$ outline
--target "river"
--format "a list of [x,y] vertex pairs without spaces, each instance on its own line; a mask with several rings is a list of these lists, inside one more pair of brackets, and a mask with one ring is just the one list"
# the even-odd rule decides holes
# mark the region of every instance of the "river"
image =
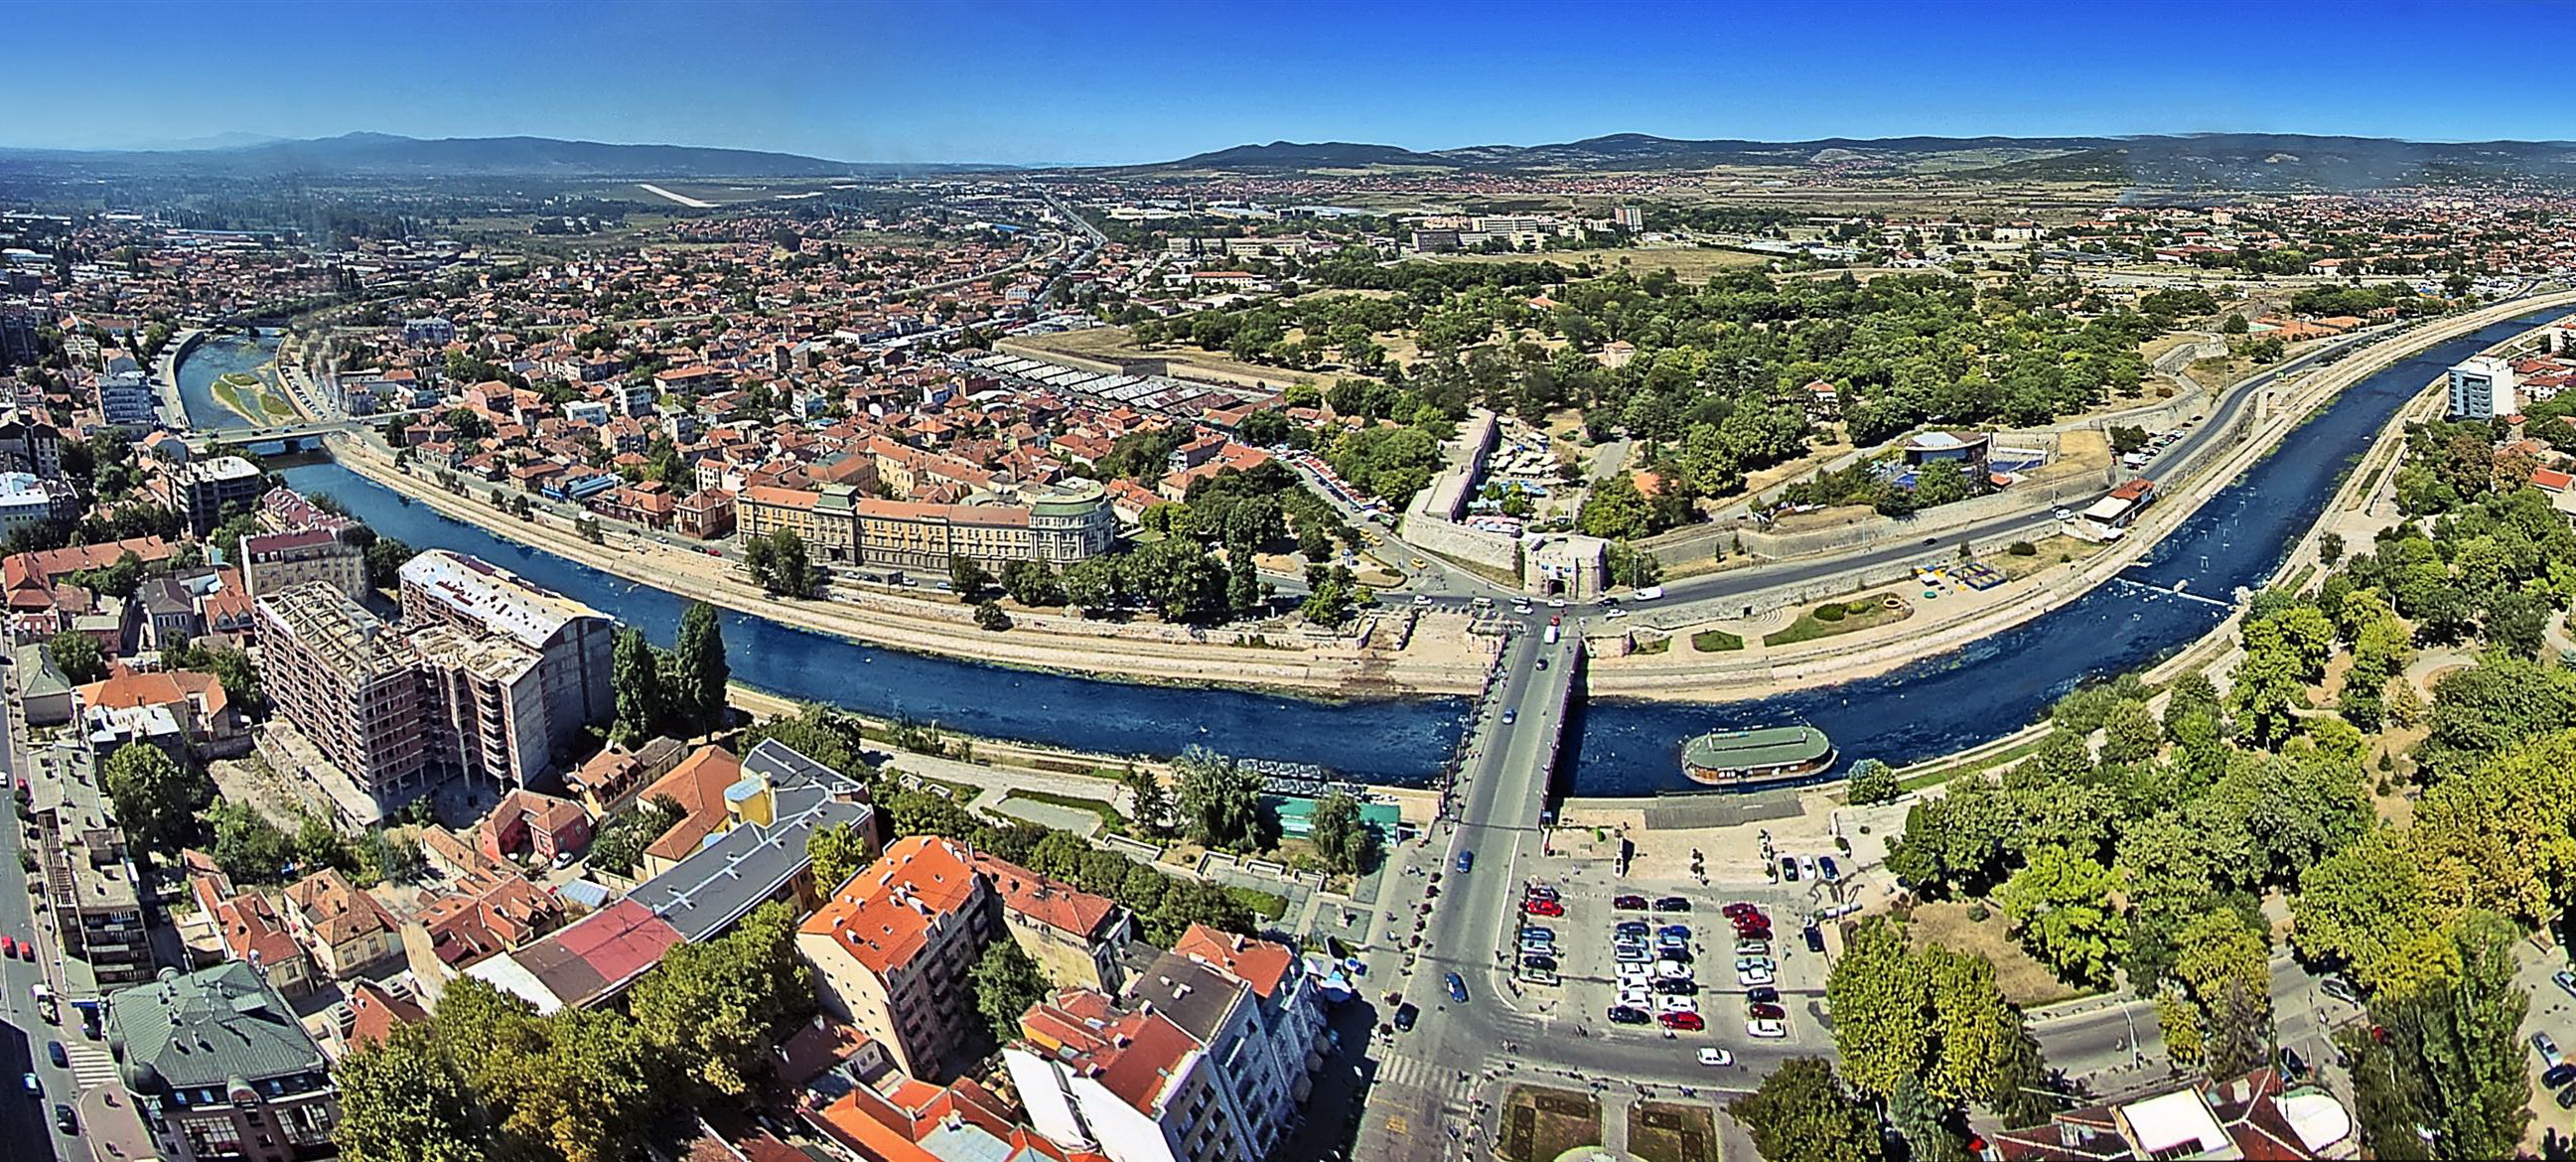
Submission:
[[[2434,345],[2356,383],[2122,574],[2065,606],[1969,646],[1862,681],[1737,703],[1692,705],[1599,699],[1580,709],[1569,763],[1573,794],[1603,796],[1694,789],[1677,767],[1681,740],[1711,729],[1804,720],[1827,731],[1847,761],[1874,757],[1899,766],[1976,745],[2018,730],[2079,683],[2142,667],[2187,645],[2225,619],[2227,607],[2169,591],[2228,600],[2237,588],[2261,584],[2320,513],[2348,460],[2362,453],[2391,413],[2452,363],[2528,328],[2544,311]],[[1435,776],[1462,736],[1464,702],[1458,699],[1326,703],[1229,690],[1171,688],[1030,672],[869,647],[728,612],[725,628],[736,677],[764,689],[874,714],[932,720],[968,733],[1120,754],[1168,754],[1199,742],[1236,755],[1318,763],[1364,780],[1414,784]],[[377,530],[421,548],[440,547],[485,557],[643,628],[667,645],[683,601],[508,541],[418,506],[335,464],[289,468],[284,476],[299,491],[332,493]]]
[[[1115,754],[1169,755],[1198,743],[1241,757],[1317,763],[1356,778],[1387,783],[1420,783],[1436,776],[1463,734],[1464,699],[1320,702],[1228,689],[1191,689],[1099,680],[999,667],[863,645],[727,611],[723,626],[733,675],[750,685],[796,699],[827,702],[872,715],[931,721],[964,733]],[[446,548],[489,560],[640,627],[658,644],[670,646],[684,600],[509,541],[416,504],[334,463],[286,468],[287,484],[303,493],[330,493],[377,531],[419,548]]]
[[247,419],[221,403],[213,394],[212,385],[224,375],[235,373],[255,373],[258,368],[274,360],[281,340],[279,332],[264,330],[254,339],[237,333],[207,336],[176,368],[177,386],[191,426],[203,429],[238,429],[252,426]]
[[1873,757],[1897,766],[1930,759],[2004,736],[2036,720],[2054,700],[2084,682],[2138,669],[2181,649],[2224,620],[2228,607],[2172,594],[2171,590],[2229,601],[2237,588],[2262,585],[2318,518],[2349,462],[2365,451],[2392,413],[2452,364],[2566,310],[2555,307],[2433,345],[2346,388],[2323,412],[2290,432],[2278,449],[2213,498],[2121,575],[2057,609],[1963,648],[1865,680],[1716,706],[1597,699],[1585,708],[1571,784],[1580,795],[1634,795],[1695,787],[1678,771],[1680,742],[1707,730],[1803,720],[1827,731],[1846,762]]

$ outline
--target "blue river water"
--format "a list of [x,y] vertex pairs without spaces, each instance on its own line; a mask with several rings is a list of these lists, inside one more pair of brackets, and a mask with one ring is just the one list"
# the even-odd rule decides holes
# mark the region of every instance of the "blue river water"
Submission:
[[[2362,452],[2390,414],[2447,366],[2531,325],[2515,320],[2438,344],[2350,387],[2117,579],[2021,626],[1875,678],[1756,700],[1702,706],[1599,699],[1580,709],[1567,763],[1574,795],[1630,795],[1695,789],[1678,771],[1681,741],[1707,730],[1804,720],[1827,731],[1847,761],[1873,757],[1901,766],[2017,731],[2077,684],[2143,666],[2188,644],[2224,619],[2226,608],[2169,591],[2229,600],[2238,587],[2260,584],[2320,512],[2348,461]],[[1465,703],[1457,698],[1329,703],[1230,690],[1163,687],[1031,672],[866,646],[728,612],[725,631],[736,676],[760,688],[874,714],[931,720],[966,733],[1120,754],[1169,754],[1199,742],[1236,755],[1317,763],[1370,782],[1419,783],[1436,776],[1463,734]],[[684,601],[502,539],[419,506],[335,464],[288,468],[285,479],[300,491],[331,493],[384,535],[484,557],[621,618],[667,646]]]
[[192,427],[208,429],[237,429],[251,426],[248,421],[216,399],[211,386],[225,374],[249,373],[274,359],[279,345],[278,335],[265,331],[256,339],[236,334],[208,336],[179,363],[176,372],[180,396]]
[[[1193,689],[1087,679],[876,648],[727,611],[723,626],[735,678],[796,699],[832,703],[872,715],[931,721],[964,733],[1116,754],[1170,755],[1198,743],[1241,757],[1317,763],[1361,780],[1412,784],[1435,778],[1463,735],[1464,699],[1319,702],[1227,689]],[[490,560],[643,629],[658,644],[670,646],[685,600],[509,541],[434,512],[333,463],[285,469],[288,485],[304,493],[330,493],[377,531],[419,548],[445,548]]]
[[1832,737],[1845,763],[1871,757],[1898,765],[1930,759],[2004,736],[2037,719],[2053,701],[2082,683],[2143,667],[2188,645],[2222,621],[2230,610],[2169,591],[2230,600],[2237,588],[2258,586],[2280,567],[2292,544],[2316,521],[2348,463],[2365,451],[2392,412],[2453,364],[2562,310],[2539,312],[2435,345],[2361,380],[2285,438],[2281,446],[2197,511],[2120,577],[2049,613],[1965,647],[1866,680],[1721,705],[1676,705],[1596,698],[1586,706],[1571,778],[1575,792],[1588,795],[1628,795],[1695,788],[1679,771],[1680,742],[1707,730],[1806,721]]

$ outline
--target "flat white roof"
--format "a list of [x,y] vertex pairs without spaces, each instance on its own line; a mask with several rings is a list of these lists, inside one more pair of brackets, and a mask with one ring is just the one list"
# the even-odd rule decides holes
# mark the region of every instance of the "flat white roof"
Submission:
[[2142,1152],[2155,1155],[2184,1145],[2196,1145],[2199,1152],[2208,1153],[2228,1149],[2233,1143],[2197,1090],[2186,1089],[2125,1105],[2120,1110]]

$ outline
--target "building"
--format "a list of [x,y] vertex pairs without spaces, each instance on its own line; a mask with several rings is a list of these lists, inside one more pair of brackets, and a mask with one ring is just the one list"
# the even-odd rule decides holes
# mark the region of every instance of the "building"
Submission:
[[54,497],[36,474],[23,471],[0,472],[0,538],[23,528],[44,523],[54,517]]
[[418,347],[443,347],[456,340],[457,330],[452,321],[443,317],[430,317],[406,319],[403,325],[403,341],[408,345]]
[[364,550],[345,540],[338,528],[306,527],[286,531],[244,536],[239,543],[237,561],[242,573],[244,590],[253,597],[310,581],[322,582],[354,599],[363,599],[369,591]]
[[683,534],[705,541],[730,535],[736,525],[736,504],[732,494],[716,489],[700,489],[679,500],[675,515],[675,529]]
[[30,753],[34,770],[23,773],[30,795],[24,817],[36,830],[38,864],[46,909],[55,927],[73,997],[88,995],[150,979],[154,964],[126,835],[115,821],[112,801],[98,781],[96,754],[82,740],[64,739]]
[[125,672],[76,689],[84,715],[156,707],[166,714],[180,732],[186,748],[200,757],[237,755],[248,747],[250,730],[216,674],[194,671],[165,671],[157,672]]
[[[344,593],[322,582],[308,582],[259,598],[256,603],[264,685],[275,711],[296,727],[364,803],[340,802],[341,814],[357,818],[388,813],[435,786],[426,726],[434,713],[418,655],[408,640]],[[312,772],[327,789],[337,789],[326,772]]]
[[1992,1131],[1981,1156],[1987,1162],[2109,1162],[2122,1159],[2346,1159],[2359,1157],[2361,1143],[2353,1116],[2335,1097],[2316,1085],[2287,1086],[2276,1070],[2267,1067],[2225,1082],[2198,1080],[2183,1088],[2123,1102],[2099,1104],[2056,1114],[2047,1124],[2030,1129]]
[[843,886],[799,928],[798,953],[813,967],[816,992],[822,1009],[888,1049],[905,1073],[926,1078],[945,1073],[945,1055],[959,1044],[975,1014],[966,976],[1000,925],[997,897],[963,846],[937,836],[912,836],[893,842],[879,859]]
[[233,962],[189,974],[166,968],[155,982],[113,994],[106,1002],[105,1032],[123,1084],[164,1159],[174,1162],[296,1162],[337,1156],[330,1136],[339,1116],[327,1059],[281,996],[247,963]]
[[1131,913],[1108,897],[1086,892],[1004,860],[977,853],[972,866],[987,881],[998,900],[1007,931],[1054,984],[1117,991],[1123,979],[1121,956],[1137,930]]
[[1990,433],[1969,433],[1931,431],[1916,434],[1908,439],[1902,450],[1902,461],[1906,466],[1917,468],[1945,461],[1958,463],[1972,481],[1985,475],[1993,440]]
[[62,476],[60,431],[40,415],[11,409],[0,421],[0,470],[30,472],[45,480],[60,480]]
[[1644,230],[1644,218],[1642,206],[1624,205],[1616,208],[1614,218],[1616,224],[1622,228],[1633,232]]
[[1259,1162],[1295,1128],[1312,1085],[1308,1064],[1329,1051],[1322,1012],[1296,953],[1283,946],[1195,927],[1136,978],[1122,999],[1092,990],[1065,990],[1022,1016],[1023,1042],[1005,1048],[1004,1063],[1036,1129],[1067,1152],[1096,1152],[1116,1162]]
[[468,764],[468,772],[521,787],[551,771],[553,755],[566,751],[592,725],[607,722],[614,714],[615,696],[609,680],[615,623],[605,615],[581,603],[539,587],[506,570],[468,556],[437,550],[419,554],[400,568],[401,603],[406,621],[426,625],[447,625],[484,638],[512,643],[534,655],[533,669],[519,681],[532,682],[527,714],[514,716],[519,761],[508,766],[506,779],[493,763]]
[[524,851],[538,863],[561,862],[588,848],[593,832],[591,817],[578,803],[521,788],[509,792],[484,819],[478,830],[480,850],[496,863]]
[[2517,410],[2516,377],[2509,364],[2499,358],[2479,356],[2464,361],[2448,369],[2449,415],[2455,419],[2490,419],[2511,415]]
[[450,625],[432,625],[413,631],[409,638],[431,692],[428,742],[434,766],[495,787],[520,788],[554,770],[554,757],[564,740],[550,723],[539,654],[511,639],[476,636]]
[[138,368],[105,372],[97,379],[96,390],[101,417],[110,425],[138,431],[160,426],[159,398],[147,375]]
[[238,506],[245,511],[257,505],[266,489],[263,476],[255,466],[240,456],[225,455],[204,460],[166,465],[155,481],[160,501],[184,519],[192,535],[202,538],[212,532]]
[[856,529],[852,519],[857,501],[855,490],[846,486],[829,486],[819,491],[756,485],[743,489],[734,504],[738,531],[746,541],[785,531],[794,533],[804,544],[811,560],[852,561]]
[[210,925],[226,959],[249,964],[283,995],[292,999],[310,994],[316,986],[310,958],[265,896],[257,892],[235,894],[230,880],[219,872],[203,872],[190,877],[191,892]]
[[342,981],[403,955],[401,928],[389,911],[335,868],[326,868],[290,885],[282,896],[288,931],[305,947],[321,974]]
[[1607,565],[1608,542],[1600,538],[1568,533],[1535,538],[1525,547],[1527,589],[1534,594],[1574,601],[1593,601],[1608,590],[1609,580]]

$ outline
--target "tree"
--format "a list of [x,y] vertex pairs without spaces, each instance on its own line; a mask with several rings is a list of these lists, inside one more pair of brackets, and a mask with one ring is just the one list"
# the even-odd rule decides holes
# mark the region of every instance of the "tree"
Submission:
[[2116,876],[2096,860],[2055,845],[2034,849],[2027,864],[1998,889],[1997,899],[2025,947],[2064,978],[2086,985],[2107,982],[2113,965],[2126,948],[2123,918],[2109,900],[2117,885]]
[[1263,849],[1262,809],[1260,803],[1263,781],[1258,773],[1238,766],[1231,758],[1203,747],[1191,746],[1172,762],[1176,776],[1175,801],[1189,839],[1206,847],[1238,851]]
[[1046,560],[1020,559],[1006,562],[1001,571],[1001,586],[1014,601],[1029,607],[1060,605],[1067,599],[1053,567]]
[[1885,1154],[1878,1121],[1865,1103],[1853,1099],[1835,1075],[1831,1063],[1821,1058],[1791,1059],[1767,1076],[1753,1094],[1734,1100],[1727,1105],[1727,1113],[1746,1128],[1765,1162],[1878,1162]]
[[2264,1063],[2272,1037],[2271,984],[2267,940],[2236,909],[2221,906],[2204,912],[2184,925],[2179,936],[2172,972],[2204,1032],[2203,1053],[2209,1075],[2216,1080],[2236,1077]]
[[385,1038],[368,1043],[342,1061],[333,1072],[339,1090],[340,1120],[332,1129],[333,1140],[347,1162],[481,1162],[489,1156],[487,1114],[464,1074],[428,1025],[397,1025]]
[[1336,580],[1327,579],[1311,589],[1307,598],[1300,607],[1300,615],[1315,625],[1327,627],[1338,627],[1348,622],[1352,615],[1352,602],[1349,592]]
[[366,584],[373,589],[395,588],[399,583],[399,569],[415,555],[408,545],[396,538],[380,537],[364,549]]
[[752,1096],[754,1083],[770,1070],[780,1032],[814,1012],[814,999],[808,971],[794,949],[796,918],[790,905],[770,902],[757,909],[736,928],[711,942],[675,946],[636,988],[630,1006],[637,1032],[698,1091],[737,1100]]
[[1152,771],[1131,766],[1120,779],[1131,795],[1130,813],[1139,828],[1152,836],[1167,835],[1173,828],[1176,809],[1172,794]]
[[2529,1114],[2531,1092],[2518,1032],[2530,1000],[2514,983],[2516,930],[2512,922],[2491,913],[2472,912],[2443,933],[2454,969],[2411,996],[2373,997],[2370,1020],[2385,1036],[2347,1035],[2338,1042],[2353,1056],[2357,1114],[2365,1142],[2381,1158],[2480,1159],[2514,1157]]
[[1853,805],[1871,805],[1893,802],[1902,791],[1893,768],[1876,758],[1859,760],[1852,769],[1847,785],[1847,797]]
[[203,816],[215,835],[211,853],[218,866],[230,877],[243,884],[265,884],[283,881],[295,857],[293,839],[251,805],[237,801],[221,801],[210,806]]
[[87,634],[68,630],[56,634],[47,640],[44,649],[47,658],[71,685],[83,685],[103,680],[107,675],[105,656],[97,641]]
[[1346,791],[1334,790],[1318,800],[1310,817],[1310,839],[1328,867],[1337,872],[1355,875],[1363,873],[1374,864],[1378,854],[1380,838],[1376,828],[1362,820],[1359,801]]
[[1009,629],[1014,622],[996,601],[986,600],[975,605],[974,619],[978,627],[983,630],[997,632]]
[[995,1042],[1008,1042],[1016,1037],[1021,1016],[1048,996],[1048,985],[1035,961],[1011,938],[992,940],[970,971],[968,983],[979,1012]]
[[640,861],[643,851],[687,814],[685,809],[668,795],[659,795],[637,803],[612,816],[597,830],[587,858],[590,866],[621,876],[631,874]]
[[868,865],[871,855],[867,838],[847,823],[835,823],[809,831],[805,849],[811,863],[813,883],[827,891],[844,883]]
[[698,734],[722,729],[727,719],[730,674],[720,612],[708,602],[695,602],[684,612],[672,656],[672,686],[673,715],[682,719],[687,729]]
[[100,770],[101,784],[114,801],[117,817],[128,836],[146,851],[175,851],[194,837],[197,816],[213,799],[213,788],[202,774],[190,771],[159,747],[146,742],[128,742],[115,751]]
[[669,716],[669,698],[662,689],[661,664],[656,652],[638,629],[618,629],[613,642],[611,675],[616,697],[611,732],[612,741],[631,748],[657,735]]
[[952,555],[949,560],[949,577],[957,599],[962,603],[974,603],[994,579],[982,564],[971,557]]

